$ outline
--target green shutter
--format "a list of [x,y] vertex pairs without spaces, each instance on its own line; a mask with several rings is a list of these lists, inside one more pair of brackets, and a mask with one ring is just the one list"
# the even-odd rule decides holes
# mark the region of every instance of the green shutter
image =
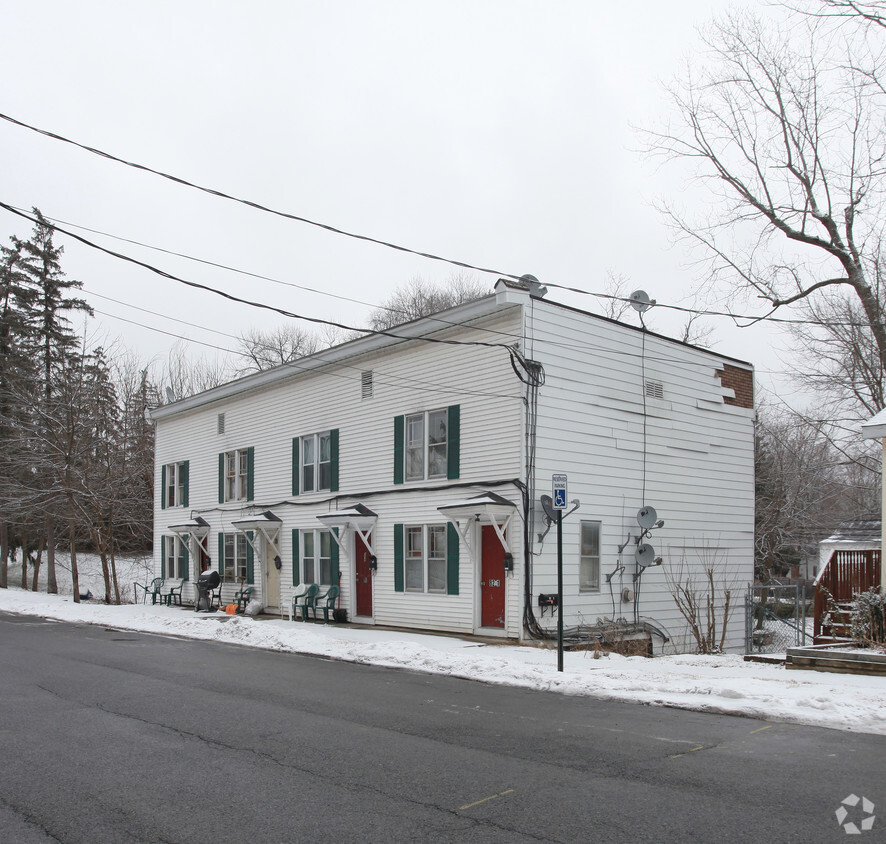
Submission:
[[225,499],[225,453],[220,453],[218,461],[218,503],[224,503]]
[[459,595],[459,537],[456,527],[451,523],[447,523],[447,594],[454,595]]
[[183,483],[183,495],[182,506],[187,507],[189,506],[189,461],[185,461],[182,463]]
[[335,492],[339,490],[339,429],[332,429],[330,432],[330,491]]
[[300,538],[299,529],[292,529],[292,585],[296,586],[300,585]]
[[182,579],[187,581],[189,578],[189,553],[188,549],[189,535],[185,534],[182,538],[183,553],[182,572]]
[[254,500],[254,447],[249,447],[247,450],[247,500],[250,501]]
[[225,566],[225,556],[224,552],[225,550],[224,533],[220,532],[218,534],[218,552],[217,569],[223,581],[224,578]]
[[448,407],[448,433],[447,474],[447,479],[458,479],[460,476],[460,405],[452,405]]
[[404,481],[404,450],[405,428],[405,416],[397,416],[394,420],[394,484],[402,484]]
[[161,535],[160,539],[161,547],[161,577],[166,578],[166,537]]
[[401,524],[394,524],[394,586],[396,592],[404,592],[404,541],[403,530],[404,526]]
[[[331,585],[338,585],[339,579],[339,557],[340,551],[338,543],[334,537],[331,540],[330,556],[331,554],[331,563],[330,567],[331,571]],[[338,528],[332,528],[336,538],[339,533]]]
[[292,439],[292,495],[296,497],[299,493],[300,485],[300,438],[297,437]]
[[166,490],[166,475],[167,469],[166,464],[161,466],[161,509],[165,509],[166,507],[165,488]]
[[246,534],[247,538],[246,557],[246,574],[247,584],[254,585],[254,551],[251,541],[253,537],[253,531],[247,531]]

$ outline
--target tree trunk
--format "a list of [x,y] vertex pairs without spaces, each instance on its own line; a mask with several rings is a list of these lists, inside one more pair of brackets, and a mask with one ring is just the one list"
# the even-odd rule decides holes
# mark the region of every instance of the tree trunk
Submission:
[[47,553],[47,594],[58,594],[58,589],[56,577],[55,560],[55,547],[56,543],[54,518],[51,516],[47,519],[45,532]]
[[0,588],[8,588],[8,569],[9,548],[8,539],[8,527],[5,521],[0,524]]
[[73,601],[79,604],[80,600],[79,579],[75,544],[76,528],[72,520],[69,526],[70,536],[70,550],[71,570],[73,586]]

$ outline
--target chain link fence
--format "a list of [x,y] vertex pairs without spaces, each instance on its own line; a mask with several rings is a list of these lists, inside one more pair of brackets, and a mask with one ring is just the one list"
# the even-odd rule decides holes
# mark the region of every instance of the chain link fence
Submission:
[[753,585],[748,587],[745,604],[746,634],[746,653],[783,653],[787,648],[804,645],[812,639],[811,633],[807,634],[807,617],[811,622],[813,593],[805,584],[797,585]]

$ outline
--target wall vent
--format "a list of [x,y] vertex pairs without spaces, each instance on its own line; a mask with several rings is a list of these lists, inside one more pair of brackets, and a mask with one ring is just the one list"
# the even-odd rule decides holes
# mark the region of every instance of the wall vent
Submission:
[[225,434],[225,413],[219,413],[217,417],[217,434]]
[[662,382],[647,380],[645,383],[645,394],[647,398],[663,399],[664,392]]
[[373,370],[362,371],[361,382],[361,395],[362,399],[367,399],[372,397],[373,393]]

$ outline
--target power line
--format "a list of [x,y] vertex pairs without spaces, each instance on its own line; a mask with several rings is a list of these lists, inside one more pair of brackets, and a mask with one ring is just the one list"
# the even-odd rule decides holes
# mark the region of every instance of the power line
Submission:
[[[422,391],[431,390],[447,393],[461,393],[486,397],[519,399],[520,395],[494,393],[464,388],[453,389],[450,385],[416,379],[387,372],[380,372],[382,382]],[[202,345],[242,357],[243,352],[217,346],[99,310],[92,309],[104,316],[185,341]],[[232,339],[240,339],[233,335],[203,326],[198,325],[108,297],[83,289],[89,294],[156,316],[191,326],[195,328],[219,334]],[[364,368],[337,361],[330,361],[321,357],[321,353],[312,353],[310,359],[320,361],[324,367],[335,366],[345,369],[352,369],[362,374]],[[278,363],[274,368],[283,367],[292,368],[308,372],[308,368],[300,364],[300,359]],[[357,383],[358,378],[334,373],[326,373]],[[273,347],[264,345],[268,350]],[[312,367],[310,371],[318,371]]]
[[351,232],[297,215],[270,208],[254,201],[233,196],[220,190],[203,186],[139,163],[126,160],[112,154],[78,142],[53,132],[25,123],[5,114],[0,113],[1,118],[13,124],[33,131],[53,139],[79,148],[101,157],[160,177],[214,196],[235,202],[287,219],[304,223],[340,235],[386,247],[398,251],[484,273],[502,275],[518,281],[520,276],[504,273],[494,269],[480,267],[464,262],[413,249],[369,236]]
[[[132,162],[107,152],[24,122],[0,112],[0,118],[13,124],[53,139],[79,148],[98,156],[160,177],[184,186],[290,220],[303,223],[343,236],[371,243],[405,253],[488,274],[494,274],[517,281],[521,280],[522,276],[490,268],[481,267],[465,262],[444,257],[342,229],[298,215],[271,208],[255,201],[234,196],[218,189],[207,187],[137,162]],[[734,321],[745,320],[750,324],[738,327],[749,327],[756,322],[767,321],[783,324],[816,325],[818,321],[773,317],[778,305],[765,315],[745,315],[719,311],[694,309],[681,306],[657,303],[657,307],[700,316],[725,317]],[[571,286],[545,281],[546,286],[582,295],[588,295],[612,301],[628,302],[632,300],[615,295],[594,292]],[[835,322],[829,324],[850,327],[869,327],[869,323],[845,322]]]

